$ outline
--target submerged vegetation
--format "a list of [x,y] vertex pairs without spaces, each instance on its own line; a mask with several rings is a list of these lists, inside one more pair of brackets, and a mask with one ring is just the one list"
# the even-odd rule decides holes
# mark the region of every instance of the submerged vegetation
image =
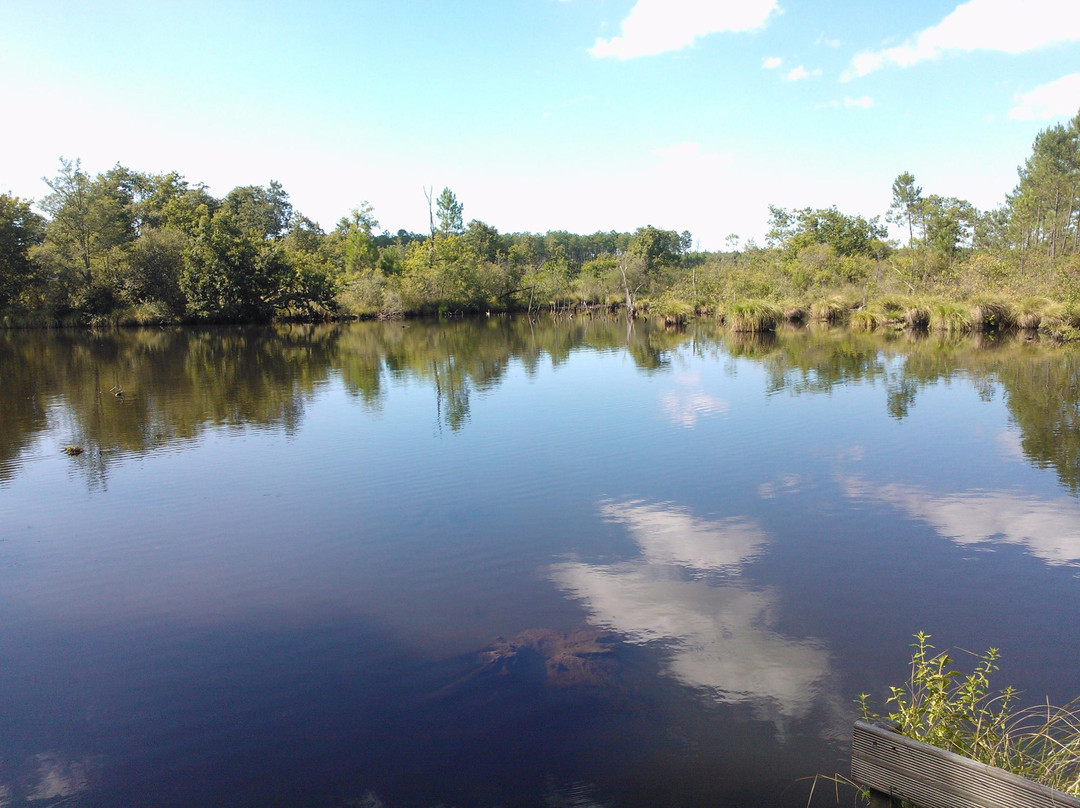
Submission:
[[220,199],[175,173],[149,174],[118,166],[92,177],[76,161],[61,159],[57,176],[46,180],[51,192],[36,203],[0,194],[0,320],[4,325],[107,324],[155,325],[179,322],[252,322],[287,319],[316,320],[500,311],[553,312],[617,309],[678,324],[696,316],[716,316],[740,331],[769,331],[784,319],[851,323],[855,328],[928,328],[948,333],[1009,328],[1041,329],[1059,340],[1077,336],[1076,307],[1080,292],[1080,118],[1039,133],[1013,192],[996,210],[980,211],[962,199],[923,193],[910,172],[902,172],[892,185],[892,204],[885,217],[902,236],[891,241],[885,223],[835,209],[769,209],[769,230],[764,246],[729,236],[726,252],[694,251],[692,233],[647,226],[628,232],[504,234],[484,222],[464,219],[464,206],[449,188],[428,197],[430,232],[382,231],[371,206],[364,201],[328,231],[294,209],[282,185],[237,187]]
[[1018,694],[1012,687],[992,690],[989,677],[997,670],[998,650],[992,648],[980,656],[971,673],[965,673],[955,667],[953,657],[946,652],[934,654],[929,635],[919,631],[915,637],[908,681],[903,686],[891,687],[887,704],[894,708],[884,718],[872,712],[867,694],[859,696],[863,717],[869,720],[886,720],[907,736],[1005,770],[1066,793],[1080,797],[1080,715],[1075,704],[1059,707],[1043,704],[1021,709],[1016,706]]

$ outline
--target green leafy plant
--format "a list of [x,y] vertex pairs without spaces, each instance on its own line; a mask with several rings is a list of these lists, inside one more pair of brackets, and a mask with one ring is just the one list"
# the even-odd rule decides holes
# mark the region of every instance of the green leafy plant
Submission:
[[893,708],[884,718],[871,710],[869,695],[861,694],[858,700],[864,719],[889,722],[907,736],[1011,772],[1067,793],[1080,796],[1080,716],[1075,702],[1060,708],[1046,704],[1017,709],[1017,692],[1014,688],[992,689],[989,677],[998,669],[999,651],[993,647],[977,658],[974,668],[969,674],[956,668],[954,658],[947,652],[935,653],[928,634],[919,631],[915,637],[908,681],[901,687],[891,687],[886,704]]

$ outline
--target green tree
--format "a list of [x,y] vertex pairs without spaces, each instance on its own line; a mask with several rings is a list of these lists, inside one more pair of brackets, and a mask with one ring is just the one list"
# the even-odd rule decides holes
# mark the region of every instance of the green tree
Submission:
[[463,207],[449,187],[444,187],[437,200],[438,232],[442,235],[454,234],[459,235],[464,232],[463,213]]
[[225,204],[211,216],[205,211],[195,242],[187,254],[181,287],[187,298],[190,314],[198,319],[236,321],[265,321],[294,303],[296,298],[295,276],[284,245],[272,239],[272,234],[285,226],[274,223],[280,221],[281,205],[253,188],[239,188],[226,197]]
[[12,305],[29,285],[34,274],[30,258],[31,248],[43,241],[45,220],[32,210],[30,201],[6,194],[0,194],[0,312]]
[[910,258],[910,274],[904,279],[910,291],[914,292],[920,277],[919,267],[916,257],[915,231],[921,222],[922,202],[922,188],[916,185],[914,176],[909,172],[902,172],[894,181],[892,187],[892,201],[886,218],[889,222],[906,228],[908,233],[907,245]]
[[804,248],[814,244],[829,245],[839,256],[857,256],[880,257],[885,253],[887,230],[875,217],[868,220],[858,215],[845,215],[834,206],[823,209],[806,208],[790,211],[770,205],[769,231],[767,237],[770,244],[783,247],[793,255],[797,255]]
[[176,227],[163,227],[146,229],[132,245],[128,253],[126,271],[123,276],[125,297],[136,303],[148,303],[156,301],[163,303],[174,316],[183,316],[186,306],[186,297],[181,286],[181,279],[184,269],[185,254],[192,239]]
[[1040,132],[1034,141],[1031,155],[1019,170],[1020,181],[1008,202],[1013,223],[1014,242],[1023,254],[1033,251],[1043,252],[1052,262],[1063,255],[1077,252],[1080,239],[1080,113],[1066,125],[1056,125]]

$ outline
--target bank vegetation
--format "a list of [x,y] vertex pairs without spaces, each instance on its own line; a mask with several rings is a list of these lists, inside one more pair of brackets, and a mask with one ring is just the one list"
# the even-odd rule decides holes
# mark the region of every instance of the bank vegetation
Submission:
[[369,203],[361,203],[328,231],[293,208],[281,184],[237,187],[220,199],[176,173],[150,174],[120,166],[92,177],[76,161],[62,159],[46,196],[36,202],[0,194],[0,321],[5,325],[102,325],[338,319],[510,311],[568,313],[601,309],[680,322],[700,315],[720,318],[739,331],[768,331],[784,321],[844,322],[864,331],[887,327],[959,332],[1010,328],[1038,329],[1064,340],[1080,335],[1080,114],[1067,124],[1053,126],[1038,134],[1013,192],[995,209],[981,212],[965,200],[924,191],[907,170],[895,178],[889,211],[869,219],[830,208],[770,209],[766,243],[742,245],[734,234],[723,252],[694,251],[692,234],[645,225],[630,233],[502,233],[478,219],[465,222],[463,205],[449,188],[428,197],[430,227],[427,233],[382,230]]

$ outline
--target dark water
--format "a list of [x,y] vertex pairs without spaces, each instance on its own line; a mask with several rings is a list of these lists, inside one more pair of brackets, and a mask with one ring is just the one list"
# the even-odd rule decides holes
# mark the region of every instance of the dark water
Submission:
[[1080,480],[1079,353],[1017,340],[915,340],[802,329],[769,339],[736,338],[704,327],[669,333],[646,323],[492,319],[480,322],[359,324],[350,326],[0,334],[0,806],[676,806],[805,805],[813,773],[845,771],[855,696],[904,680],[911,633],[926,630],[940,647],[1001,648],[999,682],[1060,703],[1080,694]]

